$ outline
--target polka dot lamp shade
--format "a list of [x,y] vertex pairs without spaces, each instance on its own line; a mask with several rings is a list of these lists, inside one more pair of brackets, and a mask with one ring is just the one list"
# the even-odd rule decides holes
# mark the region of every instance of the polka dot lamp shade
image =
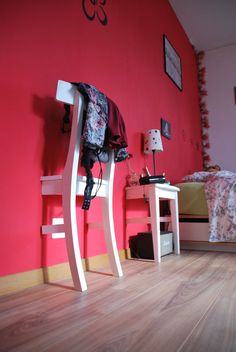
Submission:
[[144,136],[144,152],[145,154],[149,154],[153,152],[159,152],[163,151],[163,147],[161,138],[160,131],[156,129],[151,129],[146,132]]

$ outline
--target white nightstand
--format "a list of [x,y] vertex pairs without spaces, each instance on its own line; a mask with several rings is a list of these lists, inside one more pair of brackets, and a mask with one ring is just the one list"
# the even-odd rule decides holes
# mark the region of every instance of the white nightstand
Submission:
[[[150,223],[152,230],[154,257],[155,262],[161,262],[160,239],[160,222],[167,221],[171,223],[173,233],[174,241],[174,248],[175,254],[180,255],[179,229],[178,208],[178,194],[179,188],[167,184],[163,184],[155,183],[156,184],[151,184],[139,186],[126,187],[126,200],[131,200],[138,199],[142,198],[149,201],[150,211],[151,217],[141,218],[127,218],[126,221],[127,224],[138,223]],[[171,216],[167,217],[160,217],[160,211],[159,207],[161,199],[169,200]]]

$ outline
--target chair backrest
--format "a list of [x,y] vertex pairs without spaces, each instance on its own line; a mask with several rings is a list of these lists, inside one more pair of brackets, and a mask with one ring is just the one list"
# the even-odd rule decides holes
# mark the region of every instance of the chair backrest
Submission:
[[75,95],[75,94],[77,91],[76,86],[68,82],[60,80],[58,80],[56,95],[56,100],[72,105],[74,105]]

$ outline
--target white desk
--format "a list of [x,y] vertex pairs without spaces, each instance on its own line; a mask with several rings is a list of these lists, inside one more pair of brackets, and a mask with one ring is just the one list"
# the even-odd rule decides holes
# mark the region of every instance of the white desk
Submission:
[[[155,262],[161,262],[160,239],[160,222],[167,221],[171,223],[174,240],[174,248],[175,254],[180,255],[179,230],[178,207],[178,194],[179,188],[165,184],[160,184],[157,183],[153,184],[139,186],[127,187],[126,190],[126,200],[130,200],[143,198],[149,201],[150,211],[151,217],[143,218],[132,218],[126,219],[126,224],[137,223],[151,223],[153,243],[154,257]],[[169,200],[171,216],[169,217],[160,217],[160,207],[159,207],[161,199]]]

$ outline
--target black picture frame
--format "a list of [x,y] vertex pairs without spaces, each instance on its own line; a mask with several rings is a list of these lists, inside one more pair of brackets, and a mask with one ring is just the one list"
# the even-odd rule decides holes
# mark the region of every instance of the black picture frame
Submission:
[[180,57],[166,36],[167,35],[163,35],[163,39],[164,57],[164,68],[165,72],[173,82],[178,88],[181,92],[183,89],[182,77],[182,73],[181,58]]
[[161,119],[161,135],[165,137],[170,140],[171,140],[171,126],[169,122],[162,118]]

